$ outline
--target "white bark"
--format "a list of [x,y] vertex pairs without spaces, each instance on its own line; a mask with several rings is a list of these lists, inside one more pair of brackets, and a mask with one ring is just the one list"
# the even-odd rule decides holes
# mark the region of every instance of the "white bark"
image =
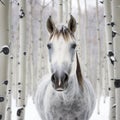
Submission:
[[[39,26],[40,30],[39,28],[39,34],[38,47],[38,51],[37,58],[38,56],[37,65],[37,77],[38,78],[34,79],[34,92],[36,91],[36,86],[42,76],[46,73],[47,69],[47,63],[46,54],[46,50],[45,46],[46,48],[46,43],[44,42],[46,42],[44,38],[43,37],[43,30],[42,25],[43,23],[42,18],[44,10],[44,8],[48,6],[49,4],[50,3],[46,4],[45,5],[45,0],[43,0],[42,4],[39,6],[41,7],[40,10],[39,22],[40,28]],[[34,93],[33,94],[34,97]]]
[[63,21],[63,0],[59,0],[58,15],[58,19],[59,23],[62,23]]
[[[8,55],[5,55],[2,51],[0,54],[0,65],[1,63],[0,68],[0,120],[4,120],[5,119],[5,115],[6,99],[6,90],[8,81],[7,79],[8,59]],[[8,9],[9,1],[7,0],[2,1],[5,3],[3,5],[0,1],[0,48],[1,50],[4,45],[8,45]]]
[[99,11],[98,4],[98,0],[96,0],[96,16],[97,22],[96,20],[97,34],[98,48],[98,67],[97,71],[98,69],[97,74],[97,96],[98,100],[97,109],[98,115],[100,112],[100,107],[99,109],[100,105],[99,107],[100,102],[100,98],[101,92],[100,88],[101,84],[100,86],[101,82],[101,47],[100,34],[99,20]]
[[29,24],[27,24],[29,27],[28,33],[27,36],[28,34],[27,39],[27,54],[26,58],[27,56],[26,60],[27,58],[26,65],[26,97],[27,99],[29,95],[32,95],[33,91],[33,38],[32,34],[33,36],[32,31],[32,6],[33,8],[32,4],[32,0],[30,1],[28,1],[30,2],[26,4],[29,6],[25,6],[28,8],[26,8],[27,10],[27,14],[26,12],[27,16],[26,21],[29,21]]
[[[32,76],[30,77],[34,77],[30,79],[32,80],[31,83],[31,88],[32,92],[31,90],[32,93],[31,94],[34,101],[34,99],[35,87],[37,79],[38,72],[37,74],[38,70],[37,72],[38,68],[37,67],[39,66],[36,65],[37,63],[35,65],[34,60],[33,58],[35,57],[31,55],[31,59],[30,57],[31,61],[31,65],[32,63],[31,70]],[[31,7],[31,26],[33,26],[33,21],[34,9],[35,3],[34,2],[36,1],[33,0],[31,4],[32,4]],[[33,51],[35,48],[33,47],[35,47],[35,43],[34,39],[33,39],[32,44]],[[33,38],[33,33],[34,32],[33,29],[31,29],[32,31],[31,30],[32,33],[31,34]],[[32,54],[34,54],[34,51],[33,52]],[[37,51],[37,53],[38,53],[38,52]],[[38,59],[38,58],[37,57],[37,59]],[[33,71],[32,72],[32,70],[33,70]]]
[[26,90],[25,86],[26,82],[26,53],[27,55],[26,50],[26,7],[25,9],[26,1],[24,0],[20,0],[19,7],[19,13],[20,11],[19,15],[20,19],[19,17],[19,27],[20,43],[20,54],[19,52],[20,57],[19,72],[18,88],[17,92],[18,92],[18,101],[17,108],[18,106],[17,115],[17,120],[24,120],[25,104],[26,106],[25,95],[26,91],[24,90]]
[[10,50],[9,62],[8,69],[8,79],[9,81],[7,87],[6,103],[5,120],[11,120],[11,116],[12,108],[11,109],[12,101],[11,103],[12,95],[12,86],[13,72],[13,47],[12,32],[12,17],[11,19],[12,13],[12,2],[10,2],[9,5],[9,36]]
[[68,23],[68,0],[65,0],[65,23]]
[[68,12],[69,10],[69,15],[73,14],[72,13],[72,0],[69,0],[69,6],[68,10],[69,8]]
[[78,36],[78,42],[77,40],[78,44],[78,50],[77,48],[78,52],[77,51],[79,58],[81,58],[81,52],[82,54],[81,50],[82,46],[81,45],[81,37],[80,39],[81,33],[80,35],[81,29],[80,27],[81,21],[80,22],[81,16],[81,11],[80,4],[80,0],[77,0],[77,5],[78,9],[77,7],[78,11],[78,29],[77,27],[78,31],[77,34],[78,34],[77,38]]
[[52,0],[52,7],[51,11],[51,15],[52,17],[54,13],[54,9],[55,5],[54,0]]
[[43,49],[44,49],[43,44],[42,31],[42,17],[45,3],[45,0],[43,0],[43,2],[41,6],[39,7],[41,7],[40,10],[39,23],[40,27],[39,30],[39,34],[38,47],[38,53],[37,57],[38,55],[37,68],[37,77],[34,84],[34,89],[36,89],[36,85],[38,81],[39,81],[42,76],[44,72],[44,69],[41,68],[43,67],[44,68],[43,60],[41,59],[44,58],[43,52],[44,54]]
[[85,62],[84,65],[85,63],[84,70],[85,78],[88,78],[88,43],[87,45],[88,41],[88,36],[87,38],[88,32],[88,19],[87,8],[87,4],[86,0],[84,1],[85,7],[85,37],[84,35],[85,41],[84,40],[85,44],[84,42],[85,46],[84,44],[85,48]]
[[108,71],[109,87],[110,103],[110,109],[109,116],[109,120],[115,120],[115,108],[113,106],[115,103],[115,91],[114,82],[113,77],[114,79],[114,75],[113,72],[114,74],[114,69],[113,65],[111,61],[111,59],[109,55],[110,52],[114,53],[113,52],[113,45],[112,34],[111,19],[111,0],[105,0],[104,2],[105,18],[105,28],[106,36],[107,52],[108,57],[107,61],[108,67]]
[[112,3],[112,22],[114,23],[113,28],[113,30],[112,30],[115,34],[113,35],[114,49],[114,54],[116,61],[115,63],[114,61],[114,77],[115,83],[116,89],[115,87],[116,105],[116,120],[120,120],[120,0],[113,0]]

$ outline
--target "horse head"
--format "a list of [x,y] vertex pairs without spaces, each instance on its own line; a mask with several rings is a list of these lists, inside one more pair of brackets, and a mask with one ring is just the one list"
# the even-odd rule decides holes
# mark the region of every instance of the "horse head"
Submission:
[[50,70],[52,74],[51,77],[52,85],[54,89],[58,91],[62,91],[66,89],[68,85],[70,75],[75,74],[76,72],[76,67],[77,69],[76,62],[77,62],[76,59],[76,41],[74,35],[74,34],[76,30],[76,21],[72,15],[71,16],[67,26],[62,25],[58,27],[56,27],[50,15],[49,19],[48,17],[47,23],[47,27],[49,34],[50,32],[50,37],[49,41],[47,45],[49,54],[49,58]]

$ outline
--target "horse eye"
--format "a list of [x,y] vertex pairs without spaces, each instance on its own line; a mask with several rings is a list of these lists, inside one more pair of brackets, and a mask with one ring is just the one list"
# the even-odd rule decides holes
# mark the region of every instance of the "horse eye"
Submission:
[[74,45],[73,43],[71,47],[74,49],[76,48],[76,44],[74,42]]
[[51,49],[51,44],[47,44],[48,49]]

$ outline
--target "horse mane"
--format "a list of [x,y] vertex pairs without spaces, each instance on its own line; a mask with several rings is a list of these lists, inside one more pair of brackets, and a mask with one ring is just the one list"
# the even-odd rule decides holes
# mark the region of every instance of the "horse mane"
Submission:
[[77,53],[76,52],[77,65],[76,73],[79,85],[82,87],[83,90],[83,79],[81,71],[80,65]]
[[62,35],[65,40],[69,40],[70,37],[74,38],[74,37],[73,33],[65,26],[64,25],[60,26],[60,29],[56,28],[55,29],[51,35],[50,37],[50,41],[52,37],[57,36],[58,39],[61,35]]

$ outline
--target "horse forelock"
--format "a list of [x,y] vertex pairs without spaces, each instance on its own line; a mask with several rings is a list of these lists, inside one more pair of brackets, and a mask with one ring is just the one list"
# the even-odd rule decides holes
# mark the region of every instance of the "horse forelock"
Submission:
[[68,41],[70,37],[73,38],[74,38],[74,36],[71,32],[66,26],[63,25],[61,26],[60,27],[55,29],[51,35],[50,38],[50,40],[55,37],[59,38],[61,35],[63,37],[65,41]]
[[81,70],[79,61],[78,56],[76,53],[77,65],[76,71],[77,79],[79,84],[82,88],[83,90],[83,79]]

